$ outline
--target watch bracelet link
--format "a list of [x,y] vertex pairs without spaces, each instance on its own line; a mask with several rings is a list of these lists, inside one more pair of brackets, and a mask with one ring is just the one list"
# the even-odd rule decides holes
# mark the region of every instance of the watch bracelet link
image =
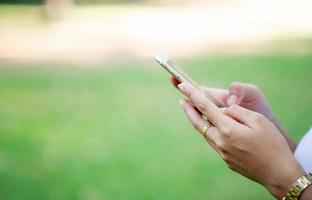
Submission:
[[282,200],[298,200],[298,199],[303,191],[309,186],[312,184],[312,174],[310,173],[308,174],[306,174],[296,180],[296,181],[291,187],[288,192]]

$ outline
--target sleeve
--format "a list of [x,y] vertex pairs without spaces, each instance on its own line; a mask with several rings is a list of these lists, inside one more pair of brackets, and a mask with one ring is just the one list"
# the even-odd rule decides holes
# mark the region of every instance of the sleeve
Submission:
[[295,151],[294,155],[297,160],[301,165],[305,171],[305,172],[310,173],[312,173],[312,128],[310,128],[309,132],[304,136],[298,145]]

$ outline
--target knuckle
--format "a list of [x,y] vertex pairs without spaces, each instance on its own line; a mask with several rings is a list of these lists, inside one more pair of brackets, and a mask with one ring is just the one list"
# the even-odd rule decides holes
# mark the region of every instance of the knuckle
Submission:
[[223,156],[225,156],[225,155],[228,151],[228,149],[226,143],[221,140],[220,140],[216,142],[216,145],[218,149],[219,149]]
[[223,135],[227,136],[231,136],[233,133],[233,128],[230,126],[222,126],[220,129],[220,131]]
[[196,107],[202,112],[204,113],[208,110],[207,109],[205,102],[201,101],[199,101]]
[[240,83],[236,81],[235,81],[231,83],[229,87],[234,90],[239,89],[240,85]]
[[232,113],[237,111],[238,109],[238,105],[234,104],[230,106],[229,105],[228,111]]

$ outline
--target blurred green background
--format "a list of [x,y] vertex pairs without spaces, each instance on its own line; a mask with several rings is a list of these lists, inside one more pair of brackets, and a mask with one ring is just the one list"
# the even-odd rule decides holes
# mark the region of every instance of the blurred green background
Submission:
[[[152,52],[157,51],[159,46],[149,41],[147,35],[140,35],[143,41],[122,40],[121,48],[109,45],[105,33],[111,29],[105,27],[102,35],[94,43],[107,48],[103,50],[97,46],[85,45],[83,41],[94,37],[94,33],[98,32],[102,24],[89,25],[80,30],[75,26],[68,28],[74,22],[80,24],[83,17],[93,20],[87,13],[105,13],[105,17],[99,20],[115,19],[115,10],[118,15],[132,9],[127,6],[91,9],[88,7],[74,13],[82,18],[58,18],[52,23],[40,20],[42,7],[34,6],[13,5],[0,7],[0,44],[0,116],[0,199],[12,200],[16,199],[105,200],[143,199],[152,200],[226,199],[255,200],[272,199],[264,188],[230,171],[219,157],[190,125],[177,101],[183,96],[170,85],[169,75],[152,60]],[[287,39],[273,37],[274,41],[266,42],[271,47],[242,45],[232,46],[212,46],[214,52],[208,51],[182,52],[186,49],[195,49],[201,45],[187,47],[181,51],[181,46],[170,49],[175,43],[163,47],[172,53],[181,52],[176,54],[174,60],[199,82],[205,85],[224,88],[234,81],[255,83],[264,93],[274,112],[285,129],[298,141],[311,126],[311,93],[312,71],[311,37],[308,33],[303,36],[299,34]],[[149,9],[144,7],[136,10],[127,17],[114,20],[117,24],[131,16]],[[67,37],[51,37],[51,32],[65,28],[66,32],[56,32],[57,36],[68,33]],[[182,40],[182,45],[189,45],[187,38],[176,35],[177,40]],[[148,54],[132,54],[134,43],[139,50]],[[123,32],[120,38],[130,37],[131,33]],[[85,51],[79,52],[75,47],[76,42]],[[140,26],[131,26],[124,29],[130,31]],[[152,37],[157,43],[163,39]],[[0,3],[13,3],[13,1],[0,1]],[[81,35],[71,43],[67,41]],[[39,19],[40,23],[29,23]],[[96,1],[87,1],[90,5]],[[88,28],[93,33],[89,36]],[[179,17],[175,21],[182,21]],[[114,11],[107,13],[109,9]]]
[[[62,70],[40,69],[29,66],[22,70],[2,70],[0,76],[0,198],[5,199],[218,199],[270,199],[269,195],[259,186],[231,172],[216,154],[192,128],[186,119],[177,102],[182,96],[170,85],[167,74],[160,68],[144,68],[155,63],[138,63],[132,62],[104,70]],[[202,83],[213,86],[226,88],[231,81],[236,80],[255,83],[264,91],[274,111],[287,131],[298,140],[311,126],[311,72],[312,56],[277,56],[227,57],[201,58],[181,61],[189,73]],[[9,67],[1,63],[1,67]],[[44,65],[51,68],[54,66]]]

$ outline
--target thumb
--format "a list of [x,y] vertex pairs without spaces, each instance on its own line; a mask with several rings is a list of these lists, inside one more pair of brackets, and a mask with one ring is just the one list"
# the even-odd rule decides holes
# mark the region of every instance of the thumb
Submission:
[[258,90],[256,86],[251,84],[237,82],[233,82],[229,87],[229,95],[227,101],[228,106],[234,105],[234,104],[238,105],[243,101],[249,101],[257,97],[259,94]]

